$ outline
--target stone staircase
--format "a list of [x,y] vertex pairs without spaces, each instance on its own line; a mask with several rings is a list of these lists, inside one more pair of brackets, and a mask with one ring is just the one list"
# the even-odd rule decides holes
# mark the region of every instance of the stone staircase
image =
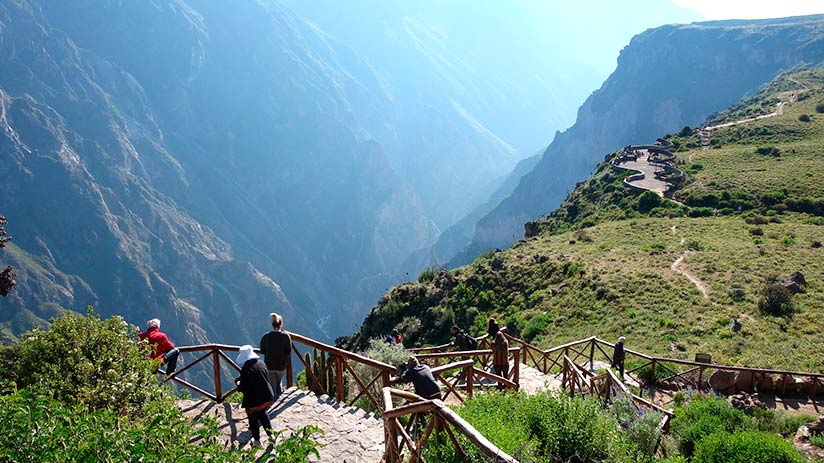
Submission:
[[[349,407],[339,403],[325,395],[320,397],[311,392],[290,387],[269,410],[273,429],[283,431],[283,438],[307,425],[314,424],[323,430],[325,434],[314,437],[322,446],[319,450],[320,458],[312,461],[335,461],[343,463],[380,462],[384,451],[384,433],[382,420],[374,415],[356,407]],[[252,439],[245,413],[238,403],[225,402],[220,404],[204,399],[202,400],[179,400],[178,405],[185,414],[196,421],[205,417],[211,417],[217,421],[227,447],[242,448],[250,448]],[[257,453],[259,458],[272,451],[271,446],[261,448]]]

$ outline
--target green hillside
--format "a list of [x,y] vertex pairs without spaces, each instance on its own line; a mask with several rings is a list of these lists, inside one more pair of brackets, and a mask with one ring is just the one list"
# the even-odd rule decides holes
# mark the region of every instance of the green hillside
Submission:
[[[668,137],[676,147],[679,167],[688,173],[686,181],[674,192],[673,201],[629,189],[621,182],[630,172],[610,166],[610,154],[589,179],[577,185],[560,208],[535,224],[539,235],[519,242],[506,251],[486,253],[472,264],[450,271],[426,270],[418,280],[391,289],[367,317],[361,331],[347,341],[355,348],[397,326],[404,331],[408,345],[447,342],[449,327],[457,323],[480,335],[489,316],[494,316],[525,338],[545,347],[592,335],[610,339],[625,334],[630,348],[681,358],[690,358],[697,352],[712,353],[714,361],[755,366],[824,371],[818,340],[824,321],[824,247],[824,181],[824,112],[824,94],[824,71],[817,69],[781,76],[758,94],[712,117],[711,125],[770,113],[784,100],[783,114],[712,131],[710,149],[702,149],[697,131],[684,130]],[[783,281],[795,271],[803,272],[808,284],[803,292],[791,296],[792,314],[774,317],[758,308],[766,285]],[[679,269],[699,279],[697,286],[672,266],[682,257]],[[743,328],[734,334],[728,325],[737,316]]]

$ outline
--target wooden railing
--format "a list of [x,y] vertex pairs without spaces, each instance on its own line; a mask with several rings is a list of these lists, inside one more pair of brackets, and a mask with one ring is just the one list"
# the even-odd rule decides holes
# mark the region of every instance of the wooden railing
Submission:
[[[824,385],[824,374],[817,373],[724,365],[653,356],[625,348],[626,358],[630,364],[636,364],[624,373],[641,384],[676,389],[692,389],[705,390],[710,388],[709,379],[712,373],[719,371],[737,372],[739,376],[743,373],[744,385],[737,381],[738,387],[751,392],[759,389],[758,379],[768,376],[772,379],[766,381],[762,380],[760,392],[775,393],[783,397],[789,392],[806,393],[812,401],[824,390],[819,384]],[[596,351],[609,361],[611,355],[606,352],[603,347],[611,348],[613,344],[595,337]],[[770,382],[779,383],[770,390],[765,390]],[[801,383],[796,383],[794,378],[805,378]],[[637,374],[642,371],[646,372],[642,378]],[[638,362],[631,362],[629,358],[635,358]],[[777,376],[779,380],[773,382],[773,376]]]
[[[382,413],[385,435],[385,450],[384,461],[388,463],[413,462],[423,462],[423,447],[434,433],[444,433],[454,446],[455,454],[462,461],[466,461],[466,453],[456,434],[462,435],[493,462],[510,463],[519,463],[515,459],[496,447],[468,423],[455,413],[440,400],[426,400],[410,392],[384,387],[383,392],[384,407]],[[393,399],[401,401],[397,406]]]
[[[452,362],[471,358],[477,361],[481,366],[480,371],[489,367],[493,351],[490,349],[480,349],[471,351],[459,351],[437,352],[430,351],[426,352],[418,352],[415,355],[419,360],[433,367],[438,367],[443,362]],[[508,348],[508,362],[513,366],[509,370],[507,378],[517,386],[520,384],[520,357],[521,349],[518,347]]]

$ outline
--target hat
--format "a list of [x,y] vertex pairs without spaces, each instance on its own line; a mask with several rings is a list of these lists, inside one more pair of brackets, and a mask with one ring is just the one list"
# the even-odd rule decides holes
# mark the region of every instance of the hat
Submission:
[[242,367],[246,362],[251,359],[256,359],[260,357],[254,352],[252,345],[245,345],[240,347],[238,356],[237,357],[237,364]]
[[399,332],[397,329],[392,329],[391,332],[392,335],[396,335],[400,333]]

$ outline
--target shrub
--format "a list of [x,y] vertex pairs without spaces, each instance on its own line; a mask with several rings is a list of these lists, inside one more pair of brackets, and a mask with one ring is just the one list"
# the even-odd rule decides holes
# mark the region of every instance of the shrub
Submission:
[[764,231],[762,228],[758,227],[753,227],[749,229],[749,233],[754,236],[762,236],[764,235]]
[[765,433],[757,431],[745,431],[731,434],[724,432],[715,433],[700,441],[696,447],[692,463],[802,463],[806,460],[790,443],[784,440],[779,435]]
[[714,211],[711,207],[697,207],[689,209],[688,216],[693,218],[700,217],[709,217],[713,215]]
[[654,208],[661,204],[661,198],[655,193],[651,191],[645,191],[638,197],[638,211],[643,213],[647,213]]
[[423,270],[418,277],[418,282],[422,284],[426,284],[432,282],[438,274],[440,270],[440,268],[436,266],[432,266]]
[[[123,416],[117,408],[100,409],[90,412],[84,405],[54,400],[47,396],[24,390],[10,395],[0,396],[0,418],[4,431],[0,436],[0,448],[5,449],[0,460],[22,463],[46,461],[64,463],[86,461],[208,461],[218,463],[236,463],[254,460],[254,455],[247,451],[235,451],[225,448],[216,422],[207,418],[199,420],[196,426],[179,410],[171,398],[149,402],[141,415]],[[262,461],[290,462],[294,463],[308,461],[309,454],[317,456],[317,443],[311,438],[321,430],[311,425],[299,431],[275,447],[276,459]]]
[[695,251],[700,251],[704,250],[704,247],[699,241],[695,240],[690,240],[687,244],[687,249]]
[[21,388],[34,386],[48,392],[50,396],[58,400],[83,404],[94,410],[115,405],[125,412],[138,408],[160,394],[154,371],[157,366],[156,362],[147,360],[147,345],[138,342],[136,329],[128,327],[120,316],[102,320],[89,307],[86,317],[67,310],[51,321],[50,328],[45,331],[36,329],[24,334],[20,343],[12,347],[14,361],[10,378]]
[[824,113],[824,103],[820,103],[816,105],[815,110],[818,113]]
[[761,298],[759,298],[758,307],[762,314],[777,316],[788,316],[792,315],[794,308],[791,297],[791,293],[787,288],[780,284],[768,284],[763,287]]
[[798,119],[802,122],[809,122],[811,121],[811,117],[807,114],[801,114]]
[[[475,394],[457,412],[488,439],[502,450],[520,460],[538,463],[606,461],[616,463],[626,463],[640,461],[633,454],[638,452],[625,433],[620,432],[620,425],[613,415],[596,401],[591,399],[571,398],[565,394],[545,391],[534,395],[527,395],[523,393],[502,394]],[[449,438],[430,440],[424,448],[424,458],[429,461],[455,462],[459,461]],[[460,434],[458,438],[467,454],[466,461],[488,461]]]
[[814,434],[810,436],[810,442],[814,445],[820,448],[824,448],[824,435],[820,434]]
[[686,125],[678,132],[678,136],[683,138],[691,136],[693,131],[691,127],[687,125]]
[[732,432],[742,429],[747,420],[746,416],[740,411],[732,407],[726,400],[714,398],[702,398],[694,400],[687,405],[676,410],[676,415],[671,424],[671,431],[678,439],[682,453],[688,456],[692,455],[698,442],[705,437],[716,432]]
[[592,242],[593,240],[586,230],[580,229],[575,231],[573,235],[575,239],[581,242]]
[[748,224],[762,225],[765,225],[769,223],[769,219],[766,218],[762,216],[754,216],[752,217],[747,217],[744,221]]
[[[743,300],[745,296],[745,290],[738,286],[734,286],[727,291],[727,293],[732,300],[737,302]],[[723,324],[725,325],[729,323],[728,322]]]

